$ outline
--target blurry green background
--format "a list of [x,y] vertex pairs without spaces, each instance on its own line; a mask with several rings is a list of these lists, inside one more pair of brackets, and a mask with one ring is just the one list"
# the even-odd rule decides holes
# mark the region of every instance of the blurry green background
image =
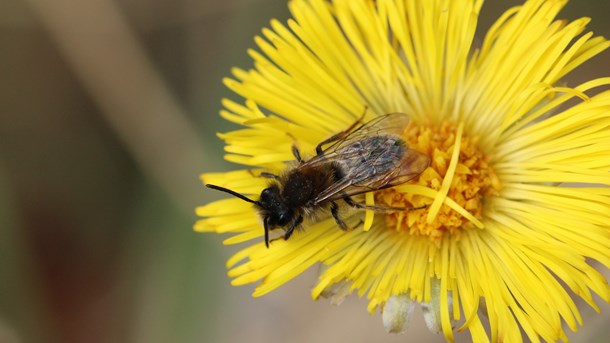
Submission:
[[[222,86],[221,78],[229,75],[231,66],[251,67],[246,49],[254,46],[252,39],[274,17],[283,21],[289,16],[285,0],[244,0],[222,1],[200,0],[3,0],[0,4],[0,343],[25,342],[334,342],[361,342],[444,341],[428,332],[417,309],[408,334],[403,336],[385,335],[379,314],[371,317],[366,313],[366,300],[353,297],[337,308],[324,301],[312,302],[308,293],[315,280],[315,269],[263,298],[251,299],[252,286],[231,287],[223,263],[238,247],[223,247],[221,235],[193,233],[194,207],[223,196],[203,189],[198,174],[236,168],[222,160],[222,145],[214,133],[235,129],[217,116],[223,96],[238,99]],[[594,19],[589,27],[597,33],[610,37],[609,1],[574,0],[560,16],[572,19],[589,15]],[[602,303],[604,318],[583,305],[586,327],[571,338],[576,342],[607,342],[610,307]],[[599,76],[610,76],[610,54],[606,52],[565,79],[571,85]],[[519,1],[487,1],[481,22],[487,28],[500,12]],[[458,334],[458,341],[469,341],[467,334]]]

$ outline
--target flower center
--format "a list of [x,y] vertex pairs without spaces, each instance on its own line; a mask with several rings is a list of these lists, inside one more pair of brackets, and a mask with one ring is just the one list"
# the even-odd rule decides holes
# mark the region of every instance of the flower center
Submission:
[[[427,154],[430,158],[430,166],[410,185],[418,185],[434,190],[436,195],[435,199],[406,191],[401,191],[400,187],[379,191],[375,195],[375,202],[382,205],[398,207],[417,207],[426,206],[426,209],[403,212],[387,213],[386,218],[387,227],[406,231],[414,235],[426,236],[437,243],[446,234],[458,235],[462,229],[473,227],[472,218],[481,219],[485,198],[497,195],[501,187],[499,180],[489,162],[489,158],[477,146],[478,137],[469,137],[462,134],[462,130],[453,124],[446,122],[439,127],[421,126],[410,123],[405,132],[405,139],[410,148]],[[456,204],[471,215],[471,219],[455,210]],[[447,198],[454,202],[454,209],[445,203]]]

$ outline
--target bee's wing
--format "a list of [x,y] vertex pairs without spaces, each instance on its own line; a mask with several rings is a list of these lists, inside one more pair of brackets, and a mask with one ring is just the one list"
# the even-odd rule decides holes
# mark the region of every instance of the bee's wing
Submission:
[[410,118],[404,113],[397,112],[379,116],[367,122],[346,135],[346,136],[336,141],[329,146],[323,149],[323,154],[315,156],[304,163],[304,166],[313,166],[348,158],[341,149],[355,142],[360,141],[367,137],[390,134],[401,135],[408,124]]
[[[363,154],[372,149],[378,149],[389,144],[395,144],[405,129],[409,121],[408,115],[401,113],[391,113],[376,118],[364,124],[323,150],[323,154],[317,156],[305,162],[304,166],[314,166],[322,164],[334,163],[342,169],[343,177],[318,194],[315,200],[317,204],[327,201],[339,199],[345,196],[353,195],[390,187],[404,183],[414,178],[426,169],[429,163],[428,157],[405,146],[400,158],[381,158],[377,160],[370,160],[365,163],[360,163]],[[374,142],[374,145],[362,145],[359,149],[357,144],[363,142]]]
[[401,135],[405,129],[409,122],[409,117],[404,113],[397,112],[379,116],[365,123],[341,139],[332,144],[323,150],[324,155],[329,155],[354,142],[362,140],[363,138],[382,134],[390,134]]
[[428,166],[430,161],[428,156],[414,150],[407,149],[400,160],[396,161],[391,161],[395,165],[385,173],[371,173],[372,168],[374,171],[375,166],[364,164],[348,169],[346,176],[342,178],[323,191],[316,197],[315,202],[317,204],[327,201],[337,200],[346,196],[350,196],[400,185],[420,175]]

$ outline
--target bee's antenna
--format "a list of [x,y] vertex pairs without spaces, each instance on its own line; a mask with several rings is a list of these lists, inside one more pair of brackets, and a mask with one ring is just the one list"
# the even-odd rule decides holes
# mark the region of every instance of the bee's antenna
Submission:
[[228,193],[245,201],[256,204],[259,204],[259,202],[248,198],[243,195],[236,192],[232,190],[222,187],[211,184],[206,184],[205,186],[209,188]]

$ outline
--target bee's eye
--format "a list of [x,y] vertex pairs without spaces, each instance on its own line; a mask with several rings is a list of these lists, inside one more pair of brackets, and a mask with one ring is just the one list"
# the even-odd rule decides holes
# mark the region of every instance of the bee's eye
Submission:
[[268,188],[264,189],[261,193],[261,198],[263,198],[268,197],[270,193],[270,190],[271,189]]
[[267,203],[272,201],[278,198],[279,196],[279,188],[276,187],[278,186],[270,186],[262,191],[260,196],[260,200],[263,202]]
[[262,191],[260,196],[260,200],[265,203],[269,202],[273,197],[273,191],[271,188],[267,188]]
[[290,212],[284,212],[279,215],[278,221],[278,225],[282,226],[287,225],[290,221],[292,217],[292,213]]

